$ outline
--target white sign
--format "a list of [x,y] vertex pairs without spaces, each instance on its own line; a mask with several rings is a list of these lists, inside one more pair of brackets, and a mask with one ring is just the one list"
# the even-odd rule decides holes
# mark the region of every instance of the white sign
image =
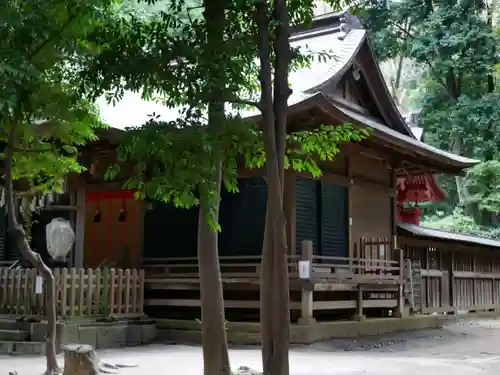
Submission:
[[311,262],[309,261],[305,261],[301,260],[298,265],[299,267],[299,275],[300,279],[310,279],[311,267]]
[[379,256],[381,259],[385,258],[385,244],[380,244],[379,247]]
[[42,277],[38,276],[36,276],[35,285],[35,294],[42,294],[43,290],[43,281]]

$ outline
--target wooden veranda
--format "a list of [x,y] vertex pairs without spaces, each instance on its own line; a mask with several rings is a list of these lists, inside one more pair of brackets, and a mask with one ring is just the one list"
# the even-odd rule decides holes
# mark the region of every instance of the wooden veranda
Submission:
[[[364,248],[353,257],[339,257],[314,255],[312,241],[302,241],[301,254],[288,256],[291,302],[290,306],[292,322],[300,324],[308,324],[317,320],[334,320],[340,318],[362,319],[368,314],[380,315],[382,311],[389,315],[397,316],[403,314],[402,289],[404,284],[402,251],[398,251],[394,259],[389,253],[393,251],[388,239],[363,239]],[[151,258],[143,260],[146,273],[145,305],[149,316],[154,316],[161,326],[162,319],[200,319],[200,306],[198,266],[196,258]],[[227,319],[231,321],[259,321],[260,256],[221,256],[220,261]],[[298,260],[310,261],[311,273],[309,280],[299,279]],[[372,250],[374,246],[387,248],[387,256],[374,258],[361,256]]]

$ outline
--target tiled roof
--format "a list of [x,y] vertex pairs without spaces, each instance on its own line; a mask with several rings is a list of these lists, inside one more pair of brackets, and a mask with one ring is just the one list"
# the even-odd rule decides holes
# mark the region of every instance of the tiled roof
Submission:
[[[298,48],[305,54],[311,53],[314,57],[310,65],[290,73],[289,80],[293,93],[289,99],[289,105],[301,102],[327,85],[333,80],[338,79],[351,65],[355,56],[366,36],[366,31],[351,24],[349,32],[342,31],[340,26],[342,13],[338,13],[318,17],[313,29],[295,33],[290,40],[292,47]],[[139,126],[145,123],[153,112],[158,115],[160,120],[169,121],[173,120],[179,116],[179,110],[167,108],[160,104],[154,102],[142,100],[139,93],[126,92],[124,98],[115,106],[107,103],[103,98],[98,101],[102,119],[109,125],[116,128],[123,128],[131,126]],[[330,59],[318,59],[319,53],[329,54]],[[240,114],[244,116],[256,115],[255,111],[251,110]]]
[[451,232],[423,227],[418,225],[403,223],[398,223],[398,227],[404,231],[408,232],[413,235],[421,237],[441,239],[442,240],[461,243],[466,245],[469,244],[485,246],[490,247],[500,248],[500,241],[478,236],[471,235]]

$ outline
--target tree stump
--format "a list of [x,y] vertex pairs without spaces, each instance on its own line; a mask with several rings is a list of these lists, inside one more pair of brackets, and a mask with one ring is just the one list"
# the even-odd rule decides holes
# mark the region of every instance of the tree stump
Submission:
[[72,344],[74,345],[68,345],[64,347],[64,370],[63,375],[98,375],[100,371],[98,367],[99,362],[94,349],[92,346],[88,345]]

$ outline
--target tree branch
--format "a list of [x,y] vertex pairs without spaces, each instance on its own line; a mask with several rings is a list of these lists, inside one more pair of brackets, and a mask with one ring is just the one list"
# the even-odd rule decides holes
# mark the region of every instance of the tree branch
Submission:
[[261,108],[261,106],[259,102],[251,100],[243,99],[232,99],[226,101],[227,103],[239,105],[243,105],[255,107],[260,110]]
[[[424,58],[423,60],[427,65],[437,82],[445,89],[452,99],[456,99],[451,91],[451,89],[437,72],[433,65],[428,58]],[[414,40],[417,38],[408,30],[407,30],[400,25],[396,23],[397,22],[391,20],[392,25],[405,34],[406,38],[403,40],[405,43],[408,37]]]
[[76,19],[77,15],[76,13],[70,13],[68,18],[55,35],[51,35],[42,42],[33,52],[29,54],[28,59],[30,61],[36,57],[55,37],[60,38],[65,29]]
[[42,153],[47,152],[54,151],[54,150],[50,148],[46,149],[30,149],[14,148],[13,150],[14,152],[23,153]]

